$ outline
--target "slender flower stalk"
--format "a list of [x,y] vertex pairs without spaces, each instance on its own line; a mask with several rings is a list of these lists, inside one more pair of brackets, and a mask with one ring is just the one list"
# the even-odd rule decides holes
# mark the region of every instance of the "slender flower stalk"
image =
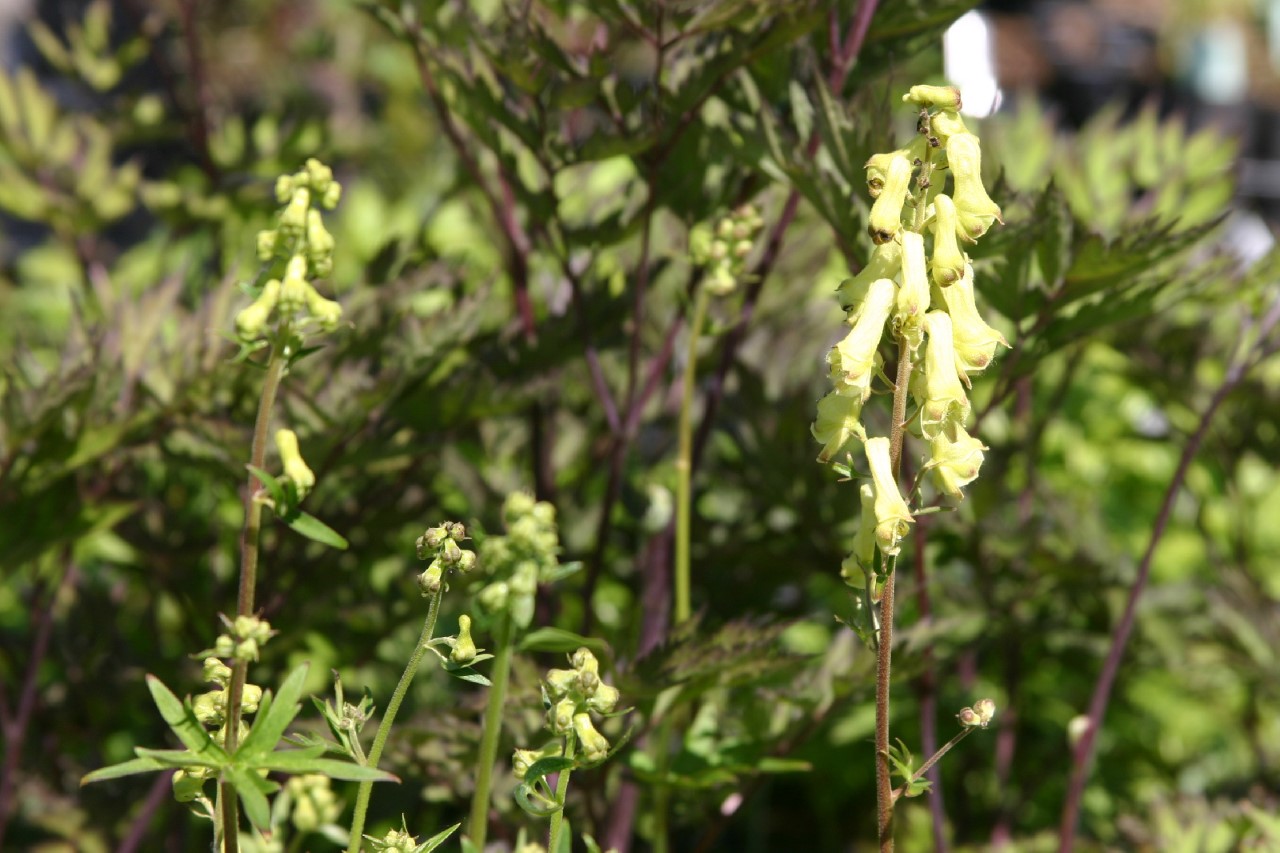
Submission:
[[[561,839],[564,823],[564,804],[566,800],[571,772],[571,768],[567,768],[558,774],[556,793],[556,800],[562,807],[551,816],[548,837],[548,853],[555,853],[560,849]],[[573,759],[575,755],[575,735],[571,732],[565,737],[562,755],[567,759]]]
[[[443,591],[443,585],[431,594],[428,610],[419,639],[396,687],[384,713],[368,756],[367,765],[376,768],[381,757],[397,714],[420,665],[421,660],[433,638]],[[356,799],[347,853],[360,853],[366,816],[373,782],[360,782]]]
[[484,718],[482,735],[477,763],[475,789],[472,799],[468,834],[476,849],[483,850],[487,834],[493,769],[496,760],[512,660],[513,632],[510,618],[503,618],[497,629],[494,642],[496,646],[490,679],[491,683]]
[[676,532],[674,570],[675,589],[674,602],[674,622],[679,625],[691,616],[690,586],[691,484],[693,437],[692,413],[696,380],[697,350],[705,321],[710,295],[708,288],[699,288],[695,298],[695,305],[689,327],[688,351],[683,377],[681,406],[679,418],[679,453],[676,463],[677,481]]

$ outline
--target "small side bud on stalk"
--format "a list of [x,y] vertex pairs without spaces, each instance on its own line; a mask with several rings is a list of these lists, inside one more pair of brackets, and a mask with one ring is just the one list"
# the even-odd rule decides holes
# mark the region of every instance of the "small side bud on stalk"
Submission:
[[464,614],[458,617],[459,631],[450,654],[450,658],[455,664],[465,665],[474,660],[477,654],[477,649],[470,632],[471,626],[471,618]]

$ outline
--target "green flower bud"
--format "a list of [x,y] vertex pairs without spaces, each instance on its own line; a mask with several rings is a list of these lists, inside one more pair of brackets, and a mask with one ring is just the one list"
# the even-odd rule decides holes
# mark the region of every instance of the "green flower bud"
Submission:
[[952,336],[951,318],[943,311],[932,311],[925,317],[925,330],[928,334],[923,373],[924,390],[920,416],[921,430],[925,438],[933,439],[948,424],[963,424],[970,412],[970,405],[956,368]]
[[555,735],[565,735],[571,730],[576,709],[574,701],[569,696],[559,700],[553,705],[548,714],[548,726]]
[[961,236],[974,242],[985,233],[994,221],[1002,222],[1000,209],[989,197],[981,178],[981,149],[977,137],[967,132],[951,136],[946,143],[948,164],[953,176],[954,186],[953,199],[957,212],[958,231]]
[[256,300],[238,313],[236,320],[237,329],[241,337],[245,339],[252,339],[259,336],[269,320],[270,314],[278,302],[281,290],[281,283],[275,279],[270,279],[264,285],[262,291]]
[[972,709],[977,715],[983,728],[987,727],[993,719],[996,711],[996,707],[993,700],[988,698],[980,700],[973,705]]
[[264,230],[257,233],[257,255],[260,261],[269,261],[274,255],[278,245],[278,232],[275,230]]
[[933,223],[934,239],[932,262],[932,276],[935,283],[944,288],[948,287],[964,275],[966,257],[959,247],[957,239],[957,215],[955,205],[950,197],[943,194],[936,197],[934,204],[935,215]]
[[902,100],[925,108],[955,111],[960,110],[962,105],[961,94],[958,88],[951,86],[940,86],[918,85],[912,87]]
[[837,295],[841,308],[847,312],[846,321],[853,326],[859,318],[873,282],[879,279],[897,279],[901,272],[902,245],[896,241],[891,241],[875,247],[867,264],[857,275],[842,282],[837,291]]
[[745,257],[751,252],[753,245],[752,240],[743,239],[736,242],[733,247],[733,252],[734,256],[740,259]]
[[596,687],[593,693],[586,701],[586,707],[590,710],[600,714],[611,714],[615,709],[620,697],[620,692],[616,687],[601,682]]
[[226,659],[235,657],[235,641],[229,634],[222,634],[216,638],[214,648],[214,652],[218,657]]
[[887,173],[893,158],[903,152],[896,151],[873,154],[864,165],[869,196],[873,199],[878,199],[884,188]]
[[307,251],[313,262],[328,255],[333,251],[334,239],[325,227],[321,213],[313,208],[308,211],[306,233]]
[[737,288],[737,281],[730,267],[723,261],[713,268],[712,272],[705,285],[711,295],[719,297],[727,296]]
[[203,681],[214,683],[224,688],[230,683],[232,673],[231,668],[216,657],[209,656],[203,660]]
[[221,689],[200,694],[194,697],[192,701],[192,709],[195,716],[204,726],[221,726],[225,719],[226,697],[225,691]]
[[875,199],[870,212],[868,230],[875,243],[882,244],[894,239],[901,230],[901,222],[902,210],[905,204],[913,171],[913,164],[900,152],[895,152],[888,165],[884,175],[883,187]]
[[533,497],[524,491],[511,492],[504,501],[503,516],[505,522],[510,525],[516,520],[531,513],[536,503]]
[[417,581],[420,590],[423,597],[428,597],[439,592],[443,582],[443,569],[438,561],[434,561],[420,574]]
[[576,688],[578,681],[578,674],[577,670],[557,669],[549,669],[543,680],[549,697],[556,700],[563,698],[572,690]]
[[964,383],[969,385],[968,374],[981,372],[993,359],[997,345],[1008,347],[1008,343],[998,331],[986,324],[978,312],[974,289],[972,266],[966,264],[963,276],[943,294],[952,321],[956,366]]
[[446,539],[439,549],[439,558],[443,565],[450,567],[456,564],[460,558],[461,554],[461,550],[457,544],[451,539]]
[[419,847],[416,836],[410,834],[406,830],[398,830],[392,829],[381,839],[375,839],[366,835],[365,839],[369,841],[374,853],[416,853]]
[[341,815],[342,808],[330,786],[330,778],[319,774],[306,774],[292,777],[285,786],[295,802],[291,821],[299,831],[304,833],[314,831],[323,825],[336,821]]
[[300,454],[297,436],[292,430],[280,429],[275,433],[275,441],[280,456],[285,477],[292,481],[296,487],[300,499],[306,495],[316,483],[315,475],[307,465]]
[[851,557],[862,567],[869,567],[873,565],[876,536],[877,518],[875,508],[875,497],[876,493],[871,484],[863,483],[859,488],[860,509],[859,526],[853,541]]
[[902,256],[902,285],[897,290],[893,324],[895,332],[906,341],[913,353],[923,341],[923,319],[930,303],[930,292],[926,268],[926,260],[922,234],[908,231],[902,234],[903,249]]
[[307,214],[310,204],[310,191],[304,187],[296,187],[288,203],[281,212],[278,226],[280,231],[291,237],[302,233],[307,223]]
[[447,521],[442,525],[448,537],[457,542],[461,542],[467,538],[465,525],[459,522]]
[[734,223],[730,218],[726,217],[718,220],[716,231],[716,236],[722,240],[727,241],[733,237],[733,233]]
[[982,726],[981,716],[973,709],[969,707],[965,707],[957,714],[957,718],[961,725],[967,728],[978,727]]
[[283,205],[289,202],[293,195],[295,187],[292,176],[286,175],[282,175],[277,178],[274,190],[277,203]]
[[556,513],[555,506],[551,503],[547,501],[536,501],[530,511],[530,515],[536,523],[544,528],[550,528],[554,526],[556,522]]
[[575,669],[597,673],[599,668],[598,661],[594,654],[587,647],[579,647],[572,655],[570,659],[571,664]]
[[503,581],[498,581],[483,587],[477,595],[477,601],[485,610],[491,613],[499,613],[506,610],[510,594],[509,585]]
[[258,709],[263,693],[261,686],[250,684],[245,684],[243,688],[242,697],[242,709],[245,714],[254,714]]
[[914,520],[899,490],[891,468],[889,439],[885,437],[874,437],[864,442],[864,450],[869,465],[875,492],[874,512],[876,519],[875,533],[877,545],[885,556],[894,556],[900,552],[900,540],[909,530],[908,526]]
[[459,631],[450,655],[451,660],[455,663],[463,665],[470,663],[476,656],[477,650],[470,633],[471,620],[468,615],[463,614],[458,617]]
[[535,564],[526,560],[517,565],[509,581],[511,592],[516,595],[531,596],[536,593],[537,585],[537,568]]
[[723,240],[717,239],[710,243],[707,255],[708,259],[715,262],[723,261],[727,259],[729,254],[729,248],[728,243]]
[[473,570],[477,561],[477,555],[472,550],[463,549],[455,566],[459,572],[466,574]]
[[448,538],[448,533],[444,525],[430,528],[418,538],[415,544],[418,558],[423,559],[434,557],[436,553]]
[[518,749],[514,751],[512,759],[512,767],[513,773],[517,779],[523,781],[529,768],[538,760],[543,757],[541,753],[537,751],[525,749]]
[[980,440],[969,435],[960,424],[952,424],[947,428],[942,430],[931,441],[932,458],[927,464],[940,491],[959,500],[963,498],[962,487],[970,483],[978,477],[986,448]]
[[341,193],[341,185],[335,181],[328,186],[322,195],[320,204],[326,209],[331,210],[335,208],[340,201]]
[[207,780],[205,776],[194,776],[184,769],[178,769],[172,778],[172,785],[174,797],[177,802],[191,802],[203,795],[203,787]]
[[870,287],[857,322],[847,336],[828,353],[830,376],[838,393],[865,401],[870,395],[870,386],[876,363],[876,355],[897,289],[891,280],[878,278]]
[[314,192],[322,195],[332,182],[333,177],[331,168],[315,158],[308,158],[303,166],[310,186]]
[[594,727],[589,715],[585,712],[573,715],[572,726],[582,748],[582,756],[589,763],[599,762],[606,758],[609,750],[609,742]]
[[810,428],[814,438],[824,446],[817,457],[819,462],[825,463],[836,457],[851,440],[866,441],[865,431],[860,422],[860,415],[864,402],[860,393],[849,397],[832,390],[818,402],[817,418]]

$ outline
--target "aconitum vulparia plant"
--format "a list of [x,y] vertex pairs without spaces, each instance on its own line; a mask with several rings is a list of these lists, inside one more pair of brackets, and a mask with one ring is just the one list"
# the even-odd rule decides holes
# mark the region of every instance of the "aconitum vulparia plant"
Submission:
[[[892,806],[899,796],[918,794],[928,787],[922,776],[959,738],[991,721],[995,704],[980,699],[983,715],[962,714],[960,734],[917,770],[906,747],[890,748],[888,734],[889,680],[892,639],[894,568],[903,541],[925,500],[918,484],[904,496],[898,482],[908,432],[920,441],[921,470],[928,472],[938,492],[952,500],[963,500],[964,488],[978,477],[986,447],[965,429],[972,413],[968,395],[973,376],[987,367],[1006,340],[982,318],[976,305],[973,267],[965,250],[1002,219],[1000,210],[981,181],[981,143],[960,118],[960,92],[950,87],[916,86],[902,99],[919,109],[917,133],[905,148],[872,156],[865,165],[869,195],[873,198],[867,229],[875,246],[864,269],[841,285],[837,294],[851,329],[827,356],[832,390],[819,402],[813,434],[822,446],[818,461],[828,463],[860,443],[871,481],[859,484],[861,524],[841,573],[853,587],[865,584],[864,615],[879,603],[879,613],[861,633],[877,650],[877,794],[881,850],[892,850]],[[864,408],[880,380],[893,398],[889,435],[869,435],[863,421]],[[892,378],[885,373],[886,349],[896,362]],[[901,788],[892,788],[891,771],[904,778]]]

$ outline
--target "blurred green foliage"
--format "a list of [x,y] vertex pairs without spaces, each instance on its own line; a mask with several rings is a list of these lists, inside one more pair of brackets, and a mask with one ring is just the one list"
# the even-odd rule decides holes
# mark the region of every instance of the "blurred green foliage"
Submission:
[[[830,295],[866,246],[861,163],[895,136],[890,108],[907,85],[938,72],[937,36],[969,3],[882,2],[860,47],[839,72],[858,4],[703,2],[232,2],[88,5],[79,17],[60,5],[31,27],[22,65],[0,72],[0,717],[0,817],[6,849],[107,850],[132,837],[145,849],[202,849],[204,831],[147,778],[77,790],[80,776],[166,737],[146,698],[145,672],[183,693],[199,689],[191,652],[205,647],[233,606],[240,500],[259,379],[224,338],[255,270],[254,233],[267,225],[272,180],[314,154],[333,164],[348,191],[330,226],[339,249],[331,282],[351,323],[289,380],[280,404],[320,482],[308,506],[352,543],[349,552],[326,550],[277,525],[265,532],[261,607],[280,632],[261,665],[280,675],[309,660],[307,692],[325,693],[328,670],[385,702],[422,620],[411,543],[444,516],[496,531],[503,495],[523,487],[556,504],[566,555],[587,567],[538,601],[536,624],[599,636],[603,663],[645,721],[660,690],[679,684],[692,721],[664,779],[676,787],[675,849],[834,850],[874,836],[871,657],[831,615],[852,607],[837,570],[854,528],[857,496],[816,466],[808,428],[841,317]],[[993,730],[968,739],[940,764],[950,839],[963,846],[1010,838],[1024,850],[1051,849],[1070,768],[1069,723],[1084,710],[1158,508],[1183,448],[1280,272],[1274,252],[1246,269],[1218,240],[1232,194],[1230,142],[1150,113],[1104,115],[1069,137],[1029,103],[984,125],[993,190],[1006,215],[978,250],[978,290],[1014,346],[974,388],[988,464],[964,506],[921,524],[927,583],[903,578],[894,731],[920,754],[920,704],[935,702],[943,740],[955,710],[989,694],[1001,709]],[[1177,499],[1101,736],[1082,826],[1097,849],[1223,849],[1280,843],[1273,815],[1280,792],[1280,526],[1280,364],[1265,360],[1223,405]],[[756,284],[716,308],[700,371],[706,437],[695,476],[694,603],[702,617],[668,634],[666,576],[682,317],[698,274],[687,258],[688,229],[750,199],[766,216]],[[465,814],[484,691],[439,677],[418,679],[385,765],[406,782],[375,796],[371,832],[400,826],[425,836]],[[628,784],[639,783],[636,837],[646,838],[654,764],[635,748],[614,764],[574,776],[573,826],[616,844]],[[558,655],[534,651],[516,658],[504,744],[528,743],[542,726],[537,678]],[[903,804],[899,842],[906,851],[931,847],[924,797]],[[528,824],[499,778],[501,841]],[[724,818],[735,792],[753,798]]]

